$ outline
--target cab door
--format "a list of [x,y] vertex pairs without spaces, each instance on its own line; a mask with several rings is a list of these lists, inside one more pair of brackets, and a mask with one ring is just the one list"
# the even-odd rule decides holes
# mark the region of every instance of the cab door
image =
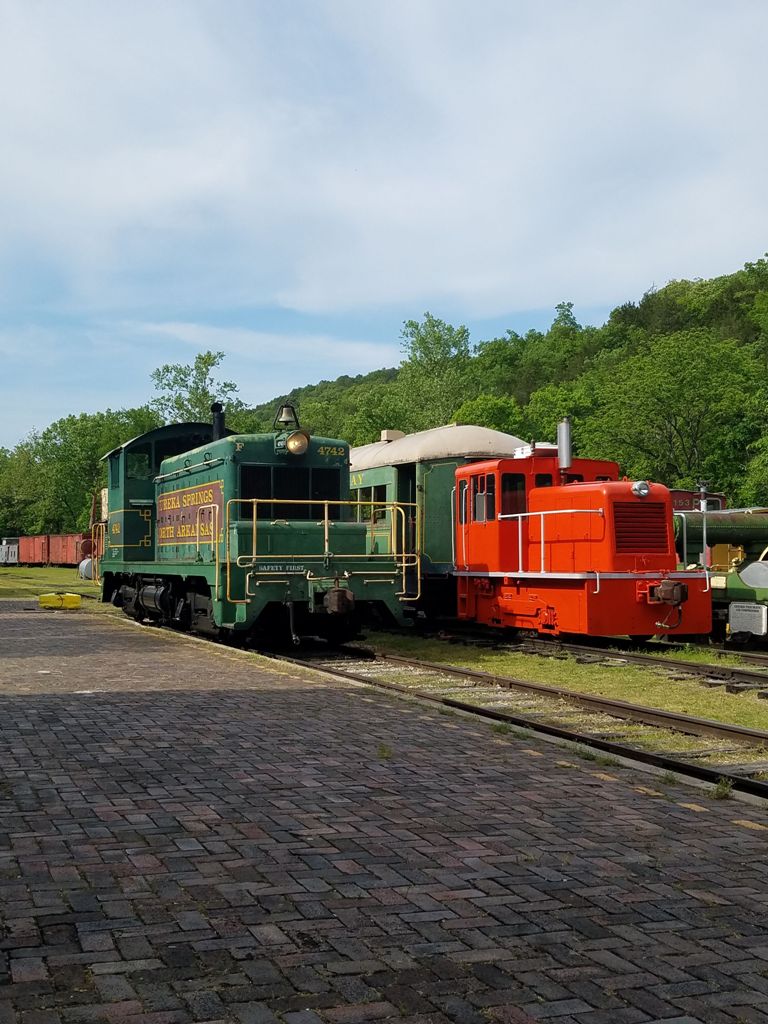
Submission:
[[454,565],[459,570],[467,570],[469,566],[468,558],[469,544],[469,481],[465,478],[458,478],[454,496],[455,502],[455,522],[457,526],[455,531],[456,543],[454,553]]
[[500,511],[501,517],[500,526],[499,563],[497,569],[506,573],[525,571],[529,569],[528,560],[526,556],[529,533],[529,521],[526,516],[527,508],[526,492],[527,488],[527,478],[525,473],[502,471],[500,475]]
[[495,472],[478,472],[470,475],[466,495],[467,510],[469,521],[466,525],[466,545],[464,553],[468,569],[480,572],[495,571],[498,562],[499,526],[497,515],[497,478]]

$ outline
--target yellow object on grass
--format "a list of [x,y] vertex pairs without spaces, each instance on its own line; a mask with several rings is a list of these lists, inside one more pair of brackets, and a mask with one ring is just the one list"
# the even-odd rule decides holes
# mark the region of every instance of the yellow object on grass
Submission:
[[41,594],[38,600],[40,608],[55,609],[76,609],[81,607],[81,595],[70,593],[51,593],[42,595]]

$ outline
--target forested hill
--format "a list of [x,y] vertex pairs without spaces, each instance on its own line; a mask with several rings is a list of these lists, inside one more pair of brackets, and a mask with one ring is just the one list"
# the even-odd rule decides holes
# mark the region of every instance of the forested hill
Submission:
[[[472,343],[465,328],[455,328],[427,314],[420,322],[410,321],[403,328],[404,361],[398,370],[322,383],[297,393],[303,420],[314,430],[362,443],[375,439],[383,426],[412,431],[452,421],[490,426],[525,437],[553,439],[558,418],[567,413],[573,417],[578,452],[617,459],[629,475],[657,479],[672,485],[693,486],[702,478],[740,503],[768,503],[768,260],[762,259],[735,273],[709,280],[674,282],[614,309],[603,327],[581,327],[573,316],[571,303],[561,303],[549,331],[508,332],[502,337]],[[262,407],[271,415],[275,402]]]
[[500,338],[471,339],[465,327],[450,325],[429,314],[403,324],[401,366],[302,387],[257,407],[249,407],[234,382],[215,379],[213,373],[223,358],[222,353],[200,353],[192,366],[163,366],[152,375],[155,394],[139,409],[72,415],[25,439],[11,451],[0,450],[0,533],[55,531],[87,526],[92,494],[101,484],[100,456],[115,445],[159,422],[206,418],[213,398],[227,402],[229,424],[242,431],[271,429],[276,403],[286,397],[298,404],[303,424],[316,433],[348,439],[356,444],[372,441],[385,426],[411,431],[455,421],[489,426],[526,437],[553,440],[557,420],[566,413],[573,417],[576,449],[580,454],[617,459],[629,476],[654,478],[670,485],[691,486],[701,479],[728,494],[732,503],[768,503],[768,260],[761,259],[730,275],[699,281],[675,281],[613,310],[604,326],[583,328],[575,319],[570,302],[560,303],[549,331],[507,332]]

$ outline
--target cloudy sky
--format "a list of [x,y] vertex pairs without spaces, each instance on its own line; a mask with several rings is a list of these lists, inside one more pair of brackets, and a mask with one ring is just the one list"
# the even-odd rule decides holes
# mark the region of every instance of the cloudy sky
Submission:
[[238,380],[245,401],[259,402],[295,385],[397,363],[401,322],[425,311],[471,327],[474,340],[550,323],[556,302],[571,299],[582,322],[600,323],[611,307],[670,279],[729,273],[766,250],[765,46],[768,6],[761,0],[601,0],[285,0],[154,1],[0,0],[0,445],[69,412],[141,403],[150,396],[149,372],[164,361],[187,361],[206,348],[226,351],[225,375]]

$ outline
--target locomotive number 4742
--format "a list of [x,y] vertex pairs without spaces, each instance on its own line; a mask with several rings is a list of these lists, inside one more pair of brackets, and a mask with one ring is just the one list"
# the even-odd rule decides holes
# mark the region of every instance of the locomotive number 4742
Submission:
[[323,456],[343,456],[345,453],[345,449],[340,446],[319,446],[317,450],[318,455]]

